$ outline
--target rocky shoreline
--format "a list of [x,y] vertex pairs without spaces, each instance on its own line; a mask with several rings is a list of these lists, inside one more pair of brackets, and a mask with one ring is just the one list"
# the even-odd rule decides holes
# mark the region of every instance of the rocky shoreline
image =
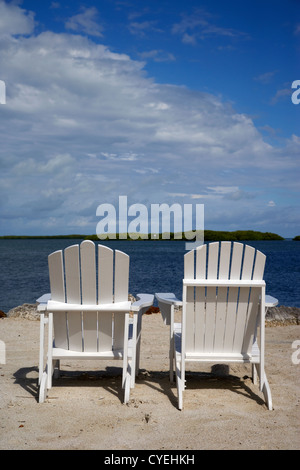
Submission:
[[[300,325],[300,308],[294,307],[280,306],[278,307],[272,307],[268,309],[266,316],[266,326],[273,326]],[[37,304],[32,304],[26,303],[12,309],[6,314],[0,310],[0,318],[20,318],[27,319],[33,321],[39,320],[39,313],[37,310]],[[145,313],[150,314],[154,314],[159,313],[159,309],[155,307],[152,307]]]
[[294,307],[280,306],[278,307],[272,307],[268,309],[266,316],[266,326],[282,326],[295,324],[298,325],[300,324],[300,308]]

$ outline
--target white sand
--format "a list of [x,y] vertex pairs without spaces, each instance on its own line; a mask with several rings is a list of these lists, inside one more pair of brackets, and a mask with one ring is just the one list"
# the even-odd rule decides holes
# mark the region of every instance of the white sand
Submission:
[[[45,404],[37,403],[37,388],[39,345],[39,322],[18,318],[0,319],[0,340],[4,341],[6,349],[6,364],[0,364],[0,449],[82,449],[129,450],[266,449],[300,449],[299,418],[300,365],[292,363],[292,355],[296,350],[292,348],[293,341],[300,339],[300,325],[295,325],[266,328],[266,370],[272,392],[274,411],[268,411],[257,386],[252,384],[250,366],[231,366],[229,376],[205,374],[187,374],[187,388],[184,394],[184,410],[177,410],[177,392],[175,384],[170,384],[168,376],[168,328],[163,324],[160,314],[144,315],[141,355],[141,371],[128,405],[123,404],[119,362],[113,362],[107,370],[101,362],[98,372],[95,361],[80,363],[62,363],[61,369],[66,375],[55,381]],[[211,372],[211,367],[201,367],[201,372]]]

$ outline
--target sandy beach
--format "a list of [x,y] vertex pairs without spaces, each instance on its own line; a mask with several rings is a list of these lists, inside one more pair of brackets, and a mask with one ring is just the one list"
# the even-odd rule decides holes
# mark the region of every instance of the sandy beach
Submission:
[[218,450],[222,449],[277,450],[295,450],[300,448],[299,418],[300,386],[300,352],[293,348],[293,342],[300,339],[300,325],[270,326],[266,327],[266,370],[272,393],[274,410],[268,411],[258,387],[252,384],[250,366],[230,365],[229,373],[222,367],[204,366],[187,374],[187,387],[184,397],[184,410],[177,410],[177,392],[175,384],[170,384],[168,372],[168,327],[164,326],[160,313],[143,316],[143,322],[140,372],[128,404],[124,406],[119,363],[113,361],[109,366],[93,361],[82,363],[61,363],[62,377],[54,382],[48,398],[44,404],[37,403],[37,390],[39,343],[39,322],[20,317],[0,319],[0,339],[5,345],[5,364],[0,364],[0,450],[7,450],[125,450]]

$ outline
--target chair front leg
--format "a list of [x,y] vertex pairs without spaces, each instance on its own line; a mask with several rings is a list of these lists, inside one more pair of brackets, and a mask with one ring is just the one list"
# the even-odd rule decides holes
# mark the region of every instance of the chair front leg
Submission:
[[44,369],[44,341],[45,327],[45,323],[46,321],[44,313],[40,313],[40,342],[39,361],[39,377],[38,382],[39,386],[41,385],[42,377]]
[[52,357],[53,355],[53,313],[49,311],[48,318],[48,347],[47,368],[47,389],[49,389],[52,387],[52,383],[53,363]]
[[169,352],[170,366],[169,364],[170,372],[170,382],[174,382],[174,362],[175,352],[174,347],[175,349],[174,329],[174,305],[171,305],[170,308],[170,348]]
[[135,384],[135,380],[137,363],[137,335],[138,317],[138,313],[134,313],[133,316],[133,327],[132,348],[132,360],[131,381],[131,388],[134,388]]

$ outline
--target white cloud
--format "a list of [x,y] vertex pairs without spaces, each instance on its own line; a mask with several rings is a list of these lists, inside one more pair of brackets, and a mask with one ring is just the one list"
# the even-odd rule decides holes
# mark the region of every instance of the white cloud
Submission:
[[41,174],[50,175],[55,175],[55,173],[61,174],[63,172],[71,170],[72,164],[74,163],[74,159],[68,154],[59,154],[55,155],[44,162],[38,162],[33,158],[29,158],[18,163],[13,169],[15,173],[23,176],[35,174],[38,176]]
[[148,33],[157,32],[163,32],[163,30],[162,30],[155,25],[157,25],[157,21],[144,21],[142,22],[131,22],[129,25],[129,29],[130,33],[138,36],[143,37]]
[[278,71],[269,71],[271,72],[266,72],[255,77],[254,76],[254,80],[259,82],[263,84],[269,84],[272,80],[274,76],[277,72]]
[[143,59],[151,59],[155,61],[156,62],[172,62],[176,60],[174,54],[166,52],[167,51],[154,49],[155,50],[146,51],[139,54],[139,56]]
[[277,90],[276,94],[271,98],[270,103],[270,104],[274,105],[278,103],[277,102],[283,99],[287,99],[287,98],[291,99],[292,93],[291,89],[289,88],[284,88]]
[[229,39],[238,38],[248,38],[247,34],[241,31],[232,28],[222,27],[215,24],[210,14],[203,9],[197,9],[190,15],[182,15],[182,19],[179,23],[175,23],[172,28],[172,32],[175,34],[181,35],[182,43],[195,45],[199,39],[202,40],[210,37],[231,38]]
[[192,35],[187,33],[184,33],[182,37],[182,42],[185,44],[190,44],[195,45],[197,42],[196,35]]
[[97,8],[93,7],[87,8],[83,7],[82,12],[78,14],[71,17],[67,20],[65,25],[67,29],[77,32],[81,33],[82,32],[89,35],[97,37],[103,37],[103,28],[101,24],[99,24],[98,12]]
[[[294,135],[278,149],[266,143],[251,118],[237,113],[217,96],[171,85],[162,85],[147,77],[141,61],[135,61],[125,54],[119,54],[79,34],[57,34],[47,31],[38,35],[0,38],[0,70],[5,72],[7,89],[7,104],[0,108],[1,147],[0,152],[0,215],[5,221],[5,233],[47,233],[51,226],[52,233],[72,232],[72,228],[86,224],[85,232],[92,233],[96,227],[96,207],[103,202],[115,203],[120,195],[128,195],[130,203],[142,203],[184,201],[205,202],[206,225],[224,223],[250,226],[268,220],[270,224],[279,219],[279,210],[289,213],[289,225],[295,224],[295,206],[298,178],[300,138]],[[19,32],[30,25],[30,15],[15,5],[10,11],[10,23],[19,20]],[[265,201],[277,200],[271,217],[264,211],[271,210]],[[278,203],[277,190],[285,194],[284,204]]]
[[28,12],[22,9],[14,3],[7,3],[2,0],[0,2],[0,36],[7,35],[26,35],[32,33],[34,26],[34,12]]
[[203,194],[175,193],[168,194],[173,197],[186,198],[193,200],[200,199],[206,199],[202,202],[205,202],[211,200],[220,201],[220,199],[225,199],[233,200],[237,201],[241,199],[251,199],[255,197],[255,195],[248,192],[242,190],[237,187],[228,187],[218,186],[216,187],[205,187]]
[[223,194],[229,194],[238,190],[240,188],[236,187],[218,186],[216,187],[208,187],[208,189],[216,193]]
[[152,102],[154,103],[150,103],[146,104],[146,107],[154,109],[159,111],[164,110],[166,110],[170,108],[170,105],[166,103],[162,102]]

